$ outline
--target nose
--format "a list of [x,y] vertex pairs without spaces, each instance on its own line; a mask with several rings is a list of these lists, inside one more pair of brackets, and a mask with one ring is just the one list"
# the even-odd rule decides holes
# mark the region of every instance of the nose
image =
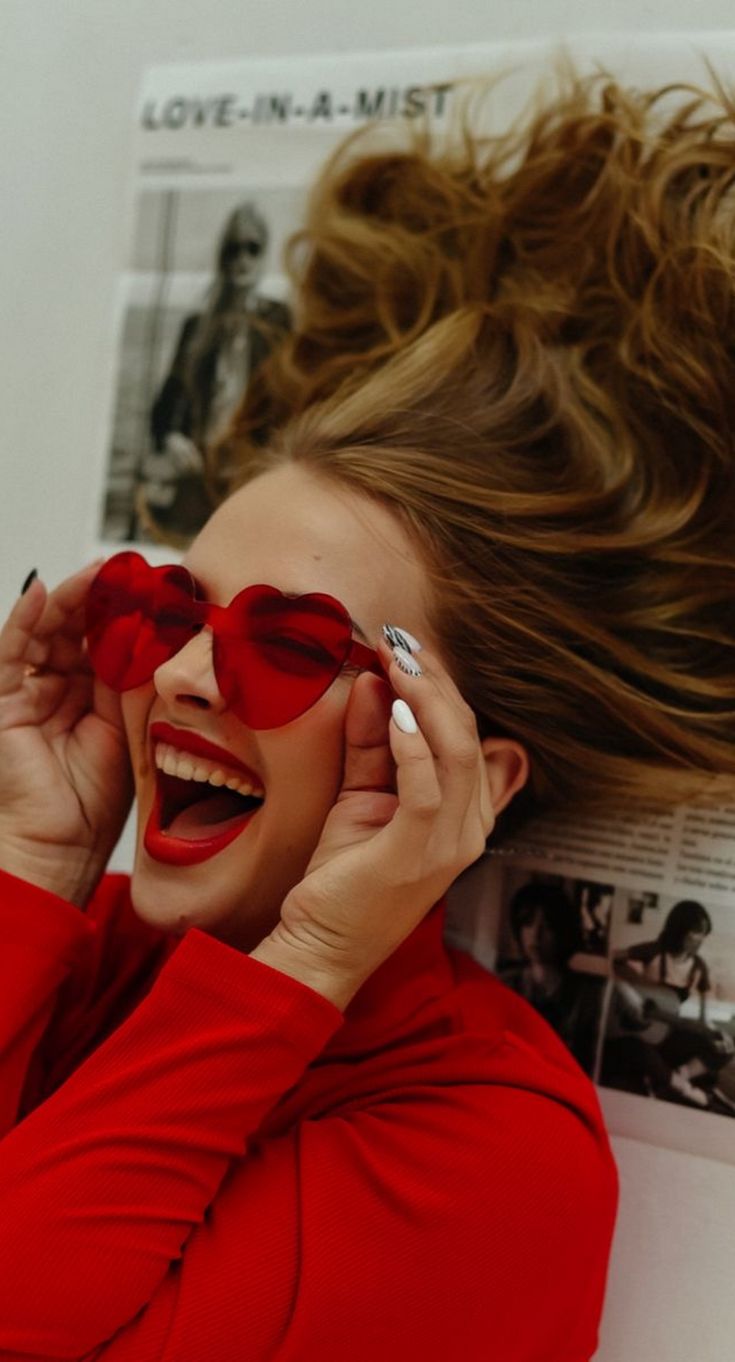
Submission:
[[154,687],[170,712],[180,709],[197,709],[220,713],[226,709],[226,703],[219,690],[214,670],[212,648],[212,629],[205,627],[172,657],[158,667],[153,676]]

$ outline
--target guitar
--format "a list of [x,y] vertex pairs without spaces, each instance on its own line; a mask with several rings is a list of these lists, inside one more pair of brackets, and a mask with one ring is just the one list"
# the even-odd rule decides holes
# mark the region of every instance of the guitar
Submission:
[[735,1037],[728,1031],[713,1027],[700,1019],[682,1018],[679,1013],[682,1003],[678,993],[672,986],[643,979],[632,984],[629,978],[623,979],[614,971],[613,977],[616,1000],[617,1021],[623,1032],[643,1033],[656,1023],[665,1023],[668,1028],[672,1027],[705,1037],[719,1049],[723,1055],[735,1053]]

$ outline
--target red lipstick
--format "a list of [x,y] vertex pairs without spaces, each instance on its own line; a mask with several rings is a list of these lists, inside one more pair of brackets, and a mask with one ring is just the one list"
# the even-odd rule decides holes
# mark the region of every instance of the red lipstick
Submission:
[[[146,825],[143,842],[146,851],[155,861],[178,866],[186,866],[200,863],[219,853],[241,834],[258,811],[260,806],[246,810],[225,820],[210,835],[191,837],[174,836],[162,826],[164,795],[162,773],[157,771],[153,803]],[[151,725],[150,736],[153,742],[167,743],[194,756],[201,756],[217,762],[232,771],[241,774],[259,787],[261,779],[246,766],[221,748],[189,730],[179,729],[162,722]]]
[[261,787],[261,781],[258,775],[224,749],[205,739],[199,734],[187,729],[179,729],[165,722],[155,722],[150,726],[149,735],[152,741],[170,744],[179,750],[220,762],[224,766],[245,776],[256,786]]
[[144,846],[147,853],[156,861],[178,866],[186,866],[201,863],[222,850],[238,837],[259,810],[255,809],[228,821],[217,834],[193,840],[171,836],[161,828],[161,814],[163,799],[160,783],[157,783],[153,804],[144,833]]

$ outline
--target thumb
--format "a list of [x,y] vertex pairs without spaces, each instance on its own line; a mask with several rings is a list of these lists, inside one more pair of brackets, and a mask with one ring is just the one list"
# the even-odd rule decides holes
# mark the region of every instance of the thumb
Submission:
[[387,681],[367,671],[357,678],[352,688],[345,715],[345,742],[344,775],[340,793],[359,790],[386,790],[395,793],[395,763],[391,752],[389,736],[389,722],[394,692]]

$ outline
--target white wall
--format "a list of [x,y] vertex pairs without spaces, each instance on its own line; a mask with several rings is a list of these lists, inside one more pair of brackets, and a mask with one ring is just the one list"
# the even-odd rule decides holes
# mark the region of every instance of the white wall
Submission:
[[[518,0],[501,6],[463,0],[372,0],[363,6],[351,0],[221,0],[0,0],[0,112],[2,175],[0,226],[0,370],[5,386],[0,411],[0,609],[3,615],[27,571],[35,565],[50,584],[77,566],[88,545],[94,468],[106,438],[112,368],[113,289],[128,232],[131,113],[141,73],[147,64],[245,56],[456,44],[613,30],[623,34],[695,29],[696,23],[721,32],[735,27],[732,0],[713,0],[698,10],[687,0]],[[735,1345],[735,1295],[730,1282],[735,1224],[735,1184],[731,1167],[617,1138],[614,1143],[622,1178],[622,1203],[598,1359],[606,1362],[725,1362]],[[600,56],[606,55],[606,37],[600,32]]]

